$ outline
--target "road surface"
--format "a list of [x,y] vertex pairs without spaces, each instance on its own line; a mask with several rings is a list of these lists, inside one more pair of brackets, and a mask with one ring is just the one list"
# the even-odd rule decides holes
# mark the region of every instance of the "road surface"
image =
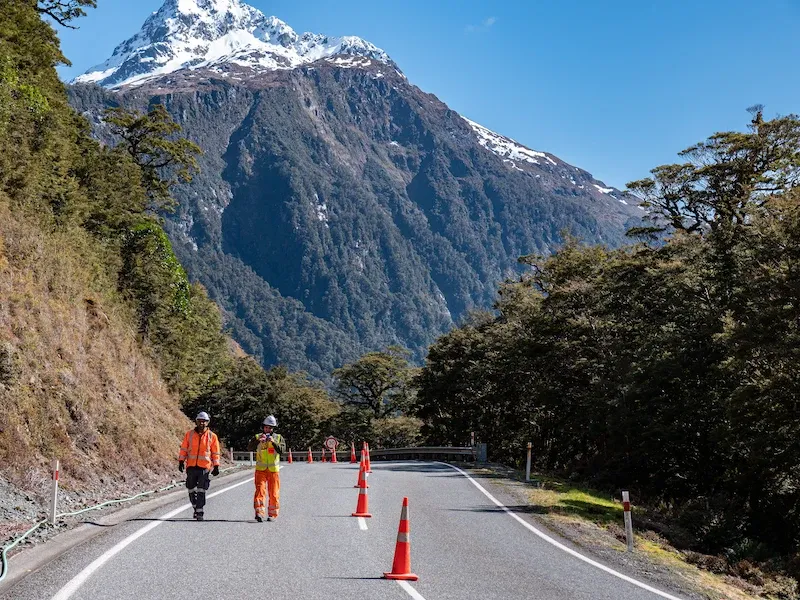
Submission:
[[[373,463],[373,474],[368,478],[371,519],[351,518],[357,502],[357,469],[348,463],[310,465],[299,462],[282,468],[281,517],[275,522],[256,523],[252,506],[253,484],[249,475],[212,481],[211,493],[222,492],[208,499],[204,523],[193,522],[186,500],[116,526],[73,549],[23,580],[3,596],[3,600],[81,600],[230,599],[343,600],[348,599],[403,600],[512,600],[654,600],[675,597],[644,589],[573,555],[531,532],[528,517],[513,517],[459,471],[440,463]],[[413,570],[420,580],[404,585],[380,577],[391,568],[403,496],[409,496]]]

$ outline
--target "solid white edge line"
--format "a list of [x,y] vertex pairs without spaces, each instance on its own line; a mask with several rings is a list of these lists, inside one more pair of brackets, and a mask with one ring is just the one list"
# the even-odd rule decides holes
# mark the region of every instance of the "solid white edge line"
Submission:
[[362,531],[367,531],[368,529],[367,523],[365,518],[363,517],[358,517],[358,521],[359,527]]
[[[67,600],[86,582],[91,575],[99,569],[109,560],[137,539],[174,516],[188,509],[192,508],[190,504],[186,504],[167,513],[155,521],[143,527],[121,541],[97,558],[72,579],[53,596],[51,600]],[[241,482],[234,484],[216,492],[207,495],[208,499],[253,481],[252,477]]]
[[398,580],[397,579],[397,583],[415,600],[426,600],[415,588],[414,589],[408,581]]
[[587,557],[552,538],[540,531],[506,507],[476,481],[467,473],[461,469],[448,463],[436,461],[457,471],[465,477],[496,505],[516,520],[525,527],[543,540],[586,563],[636,586],[658,595],[669,600],[682,600],[682,599],[664,592],[608,567]]

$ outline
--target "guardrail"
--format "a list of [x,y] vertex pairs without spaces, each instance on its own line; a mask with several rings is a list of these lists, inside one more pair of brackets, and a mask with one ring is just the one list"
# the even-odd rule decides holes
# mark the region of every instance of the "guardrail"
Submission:
[[[418,447],[396,448],[380,448],[370,449],[370,457],[372,461],[389,460],[455,460],[480,462],[480,446],[474,447]],[[232,458],[236,463],[255,465],[254,452],[232,451]],[[307,462],[308,450],[293,453],[293,462]],[[350,450],[346,451],[337,451],[337,462],[350,462]],[[322,457],[322,451],[312,451],[312,456],[315,462],[319,462]],[[327,461],[331,461],[331,453],[326,450],[325,455]],[[282,454],[281,459],[282,463],[286,463],[286,456]]]
[[450,460],[477,461],[478,457],[478,449],[475,447],[409,447],[407,448],[396,448],[370,449],[370,457],[372,461],[385,460]]
[[[233,451],[232,456],[232,460],[237,463],[255,465],[255,453],[244,451]],[[292,450],[294,462],[307,462],[308,451],[296,451]],[[337,451],[337,462],[349,462],[350,458],[350,449],[346,451],[342,450]],[[322,455],[322,451],[312,451],[312,455],[315,462],[320,462]],[[286,464],[289,453],[281,455],[280,459],[282,464]],[[326,450],[325,455],[327,461],[331,461],[331,452]]]

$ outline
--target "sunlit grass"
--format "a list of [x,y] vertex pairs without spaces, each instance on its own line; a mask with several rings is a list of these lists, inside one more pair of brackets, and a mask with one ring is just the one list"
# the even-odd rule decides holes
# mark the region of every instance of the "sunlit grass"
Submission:
[[573,515],[603,525],[613,522],[621,523],[623,518],[623,510],[621,502],[615,500],[605,493],[572,484],[550,477],[538,475],[536,479],[540,482],[541,487],[529,489],[528,494],[531,504],[536,508],[536,512],[551,513],[566,515]]

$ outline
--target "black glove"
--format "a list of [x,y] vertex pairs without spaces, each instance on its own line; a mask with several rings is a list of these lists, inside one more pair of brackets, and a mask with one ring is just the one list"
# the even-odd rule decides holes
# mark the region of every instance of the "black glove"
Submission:
[[214,466],[211,473],[214,476],[218,476],[219,474],[219,466]]
[[185,464],[183,460],[179,461],[179,468],[178,466],[179,472],[183,473],[185,468]]

